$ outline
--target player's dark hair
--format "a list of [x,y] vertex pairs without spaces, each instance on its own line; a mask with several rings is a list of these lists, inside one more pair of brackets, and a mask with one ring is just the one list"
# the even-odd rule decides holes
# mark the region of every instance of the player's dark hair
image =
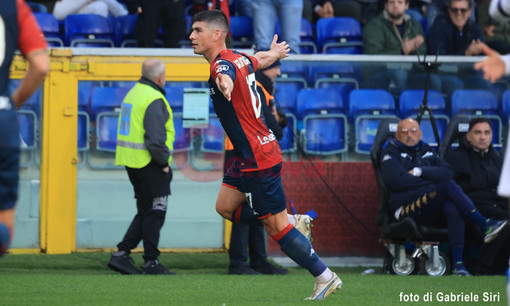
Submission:
[[192,24],[195,22],[205,22],[209,24],[213,24],[215,25],[226,35],[229,29],[229,25],[228,20],[225,14],[220,10],[212,9],[214,10],[205,10],[198,13],[194,15],[192,20]]
[[477,124],[482,123],[487,123],[491,128],[492,131],[492,126],[490,120],[486,118],[482,117],[474,117],[476,118],[471,119],[469,123],[469,131],[471,131],[473,127]]

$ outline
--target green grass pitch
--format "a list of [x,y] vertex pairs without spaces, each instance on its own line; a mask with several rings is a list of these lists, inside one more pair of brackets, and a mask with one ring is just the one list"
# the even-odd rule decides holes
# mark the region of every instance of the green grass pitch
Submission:
[[[68,255],[8,255],[0,258],[0,305],[206,305],[296,305],[300,304],[329,305],[448,305],[452,304],[477,305],[508,305],[506,294],[506,278],[502,276],[457,277],[451,276],[434,277],[417,275],[404,277],[384,274],[382,269],[376,269],[376,273],[367,275],[360,274],[366,268],[332,268],[343,280],[342,290],[322,301],[304,301],[312,292],[314,280],[303,268],[291,268],[288,276],[232,276],[226,274],[228,263],[228,253],[166,253],[161,255],[160,260],[164,265],[178,274],[170,276],[148,276],[142,275],[130,276],[117,274],[107,268],[106,264],[110,255],[106,253],[76,253]],[[134,254],[133,257],[139,266],[143,260],[141,254]],[[462,298],[464,302],[454,303],[450,300]],[[472,300],[478,296],[478,303]],[[418,302],[410,301],[418,298]]]

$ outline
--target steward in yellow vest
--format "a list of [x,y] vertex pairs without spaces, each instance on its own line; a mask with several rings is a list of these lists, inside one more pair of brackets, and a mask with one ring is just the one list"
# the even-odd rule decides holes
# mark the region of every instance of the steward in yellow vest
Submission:
[[[158,260],[160,253],[158,247],[161,229],[164,223],[170,193],[170,183],[172,179],[172,171],[169,165],[171,164],[175,134],[172,111],[166,98],[163,88],[165,84],[165,66],[162,61],[155,59],[147,59],[142,66],[142,77],[128,93],[124,99],[119,117],[116,153],[116,164],[125,166],[135,193],[137,212],[122,241],[117,245],[118,251],[113,253],[108,264],[109,268],[122,274],[174,274],[165,268]],[[143,241],[145,263],[141,267],[141,271],[134,265],[134,261],[129,257],[130,253],[138,244]]]
[[163,168],[171,163],[173,151],[173,145],[175,137],[175,132],[173,121],[172,111],[165,97],[163,88],[143,76],[139,81],[127,94],[122,104],[119,119],[116,154],[116,164],[138,169],[144,167],[152,160]]

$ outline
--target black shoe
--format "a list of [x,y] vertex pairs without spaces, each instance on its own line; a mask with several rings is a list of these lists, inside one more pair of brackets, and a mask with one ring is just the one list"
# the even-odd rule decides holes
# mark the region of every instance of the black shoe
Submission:
[[117,255],[119,256],[112,255],[109,262],[108,262],[107,266],[111,269],[122,274],[141,274],[141,271],[134,266],[134,262],[133,259],[128,255],[130,254],[127,254],[123,255]]
[[160,275],[173,275],[177,274],[168,270],[156,259],[154,260],[150,260],[144,263],[142,267],[143,274]]
[[246,265],[242,265],[244,266],[229,266],[228,270],[228,274],[233,275],[258,275],[262,274],[254,270]]
[[280,267],[278,267],[274,265],[269,262],[266,262],[262,264],[252,265],[251,268],[256,271],[263,274],[284,275],[288,274],[288,269]]

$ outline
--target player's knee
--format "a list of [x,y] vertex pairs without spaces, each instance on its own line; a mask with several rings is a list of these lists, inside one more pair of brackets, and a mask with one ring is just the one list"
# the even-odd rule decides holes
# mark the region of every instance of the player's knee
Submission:
[[11,237],[11,232],[9,229],[5,224],[1,223],[0,224],[0,255],[1,255],[5,254],[8,249],[10,243]]
[[224,218],[228,220],[231,220],[232,214],[232,212],[228,211],[224,206],[216,204],[216,210],[218,214],[222,216]]

